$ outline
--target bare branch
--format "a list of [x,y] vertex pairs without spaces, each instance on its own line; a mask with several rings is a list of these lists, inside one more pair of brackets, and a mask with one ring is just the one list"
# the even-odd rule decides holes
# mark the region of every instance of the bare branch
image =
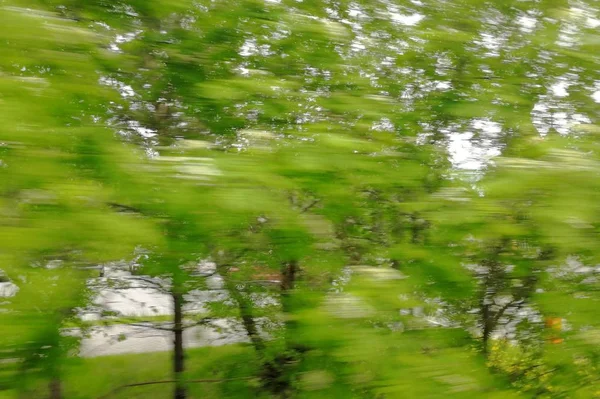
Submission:
[[315,199],[308,204],[301,208],[300,213],[304,213],[308,211],[318,204],[320,201],[319,199]]
[[498,310],[493,318],[494,327],[496,326],[499,320],[503,315],[507,309],[513,305],[514,305],[519,301],[513,300],[507,303]]
[[195,326],[208,324],[212,321],[216,320],[216,319],[211,317],[207,317],[199,320],[190,324],[185,324],[183,327],[184,330]]
[[142,322],[140,323],[125,323],[129,326],[140,327],[164,331],[173,332],[173,328],[171,327],[163,327],[158,325],[151,322]]
[[122,213],[132,213],[141,214],[143,213],[140,209],[125,205],[113,202],[110,202],[106,204]]
[[[97,397],[97,399],[103,399],[108,398],[112,396],[120,391],[124,389],[133,387],[153,385],[166,384],[172,384],[178,382],[177,380],[160,380],[158,381],[152,381],[136,383],[126,384],[117,387],[104,395]],[[248,380],[256,378],[254,377],[236,377],[238,378],[216,379],[202,379],[188,380],[184,383],[217,383],[230,381],[243,380]]]

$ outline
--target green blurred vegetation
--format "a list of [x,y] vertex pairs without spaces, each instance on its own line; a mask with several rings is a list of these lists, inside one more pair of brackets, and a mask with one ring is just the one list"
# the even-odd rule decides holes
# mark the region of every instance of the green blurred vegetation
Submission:
[[[600,225],[600,128],[600,10],[593,0],[414,1],[179,0],[0,0],[0,398],[99,398],[117,389],[112,398],[274,397],[279,398],[596,398],[600,397],[600,354],[598,236]],[[141,326],[167,333],[173,351],[89,358],[84,356],[85,341],[111,326]],[[138,284],[167,298],[169,311],[146,316],[103,308],[102,294],[139,289]],[[219,347],[189,348],[185,337],[196,328],[212,328],[225,319],[237,325],[246,343]],[[98,321],[84,318],[93,311]]]

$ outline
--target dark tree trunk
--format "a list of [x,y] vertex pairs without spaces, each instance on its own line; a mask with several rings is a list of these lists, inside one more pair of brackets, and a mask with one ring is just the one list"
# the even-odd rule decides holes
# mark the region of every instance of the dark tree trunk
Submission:
[[252,302],[246,299],[243,294],[237,286],[235,282],[228,274],[227,268],[228,264],[218,264],[217,269],[224,279],[225,285],[228,292],[237,303],[244,328],[254,348],[261,357],[265,346],[264,340],[260,336],[254,316]]
[[174,378],[176,382],[174,394],[174,399],[185,399],[187,395],[185,386],[183,380],[183,372],[185,371],[184,362],[183,331],[183,294],[176,292],[172,292],[174,311],[174,325],[173,329],[174,337],[174,351],[173,366]]
[[282,264],[282,270],[281,272],[282,278],[280,286],[282,295],[289,293],[290,290],[294,289],[295,282],[298,266],[297,261],[289,261],[291,262],[286,262]]
[[298,269],[298,265],[297,261],[290,261],[282,264],[280,290],[280,296],[282,309],[285,319],[285,336],[288,349],[291,349],[290,339],[293,338],[291,332],[295,323],[291,320],[290,316],[292,313],[292,307],[291,300],[292,290],[295,288],[296,276]]
[[247,334],[255,350],[261,355],[265,348],[265,344],[264,341],[260,335],[258,329],[253,313],[253,307],[251,302],[245,298],[232,281],[227,280],[226,281],[226,286],[233,299],[238,303],[238,307],[243,324]]
[[[60,365],[64,358],[63,348],[61,348],[61,338],[60,329],[56,328],[50,328],[47,337],[51,340],[47,341],[49,347],[47,350],[42,347],[40,349],[45,356],[47,361],[47,369],[45,370],[50,378],[48,382],[49,398],[52,399],[61,399],[63,396],[62,390],[61,369]],[[67,308],[60,308],[57,313],[57,319],[55,323],[59,324],[71,313],[71,309]]]
[[244,327],[256,351],[260,353],[265,350],[265,345],[263,340],[260,336],[257,327],[254,317],[252,315],[251,311],[246,310],[246,305],[241,304],[240,309],[241,315]]
[[[266,345],[262,337],[260,336],[253,312],[253,305],[251,301],[245,298],[243,294],[230,276],[227,276],[227,272],[224,268],[225,265],[221,265],[221,273],[225,278],[225,285],[227,290],[236,302],[244,328],[262,364],[260,375],[263,386],[270,391],[278,395],[282,392],[280,381],[282,377],[281,368],[277,361],[267,359],[265,351]],[[288,387],[284,384],[286,389]]]
[[48,386],[50,395],[49,398],[52,399],[62,399],[62,386],[60,378],[56,377],[52,377],[50,381]]
[[490,311],[490,305],[483,305],[482,310],[482,322],[483,326],[482,341],[482,351],[485,356],[489,355],[488,354],[488,350],[489,340],[493,331],[494,327],[493,317]]
[[272,360],[265,363],[262,370],[264,386],[279,397],[286,398],[290,395],[292,386],[289,371],[287,369],[288,365],[298,360],[297,356],[300,350],[298,345],[293,342],[294,338],[294,331],[296,322],[290,318],[293,312],[291,300],[292,290],[294,289],[298,270],[298,265],[297,261],[290,261],[281,264],[280,300],[284,317],[284,335],[286,350],[285,352],[277,356]]

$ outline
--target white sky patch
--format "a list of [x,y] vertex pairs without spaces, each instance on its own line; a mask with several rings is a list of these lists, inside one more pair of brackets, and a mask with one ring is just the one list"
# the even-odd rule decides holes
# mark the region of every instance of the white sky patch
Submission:
[[106,29],[107,30],[111,30],[110,26],[104,22],[94,22],[94,24],[102,27]]
[[120,34],[117,34],[114,40],[114,41],[109,44],[109,49],[112,51],[117,52],[121,52],[121,50],[118,44],[122,44],[130,42],[136,39],[136,37],[143,31],[139,30],[138,31],[125,33],[124,35]]
[[339,14],[337,10],[328,7],[326,8],[325,9],[326,12],[330,18],[339,19]]
[[289,37],[290,33],[291,33],[289,30],[285,29],[279,29],[272,32],[271,37],[272,40],[280,40]]
[[246,67],[248,67],[248,63],[246,62],[244,62],[237,67],[233,69],[236,72],[245,77],[250,76],[250,72],[251,72],[249,68]]
[[140,16],[139,15],[132,6],[128,5],[120,5],[118,6],[113,6],[113,10],[114,10],[121,13],[126,13],[124,14],[134,17]]
[[130,120],[129,122],[128,120],[128,127],[132,130],[139,134],[141,136],[145,138],[151,138],[156,136],[156,131],[142,126],[139,122],[134,120]]
[[118,34],[115,38],[115,42],[119,44],[125,43],[134,40],[138,33],[139,32],[129,32],[124,35]]
[[500,134],[502,130],[502,128],[500,124],[496,122],[492,121],[488,119],[475,119],[472,123],[473,128],[483,131],[486,135],[496,136]]
[[486,65],[481,65],[480,68],[480,70],[484,73],[489,75],[493,75],[493,71]]
[[378,122],[373,123],[371,130],[382,131],[392,132],[396,129],[394,125],[389,119],[384,117]]
[[567,104],[551,102],[546,96],[543,96],[535,105],[531,113],[532,117],[532,123],[542,137],[548,134],[551,128],[555,130],[560,134],[565,135],[569,134],[573,127],[582,124],[587,124],[591,123],[590,118],[585,115],[574,112]]
[[450,58],[449,58],[447,54],[441,54],[437,56],[436,65],[436,74],[443,76],[447,75],[448,71],[452,66],[452,62]]
[[452,86],[450,82],[446,81],[437,81],[436,84],[435,88],[438,90],[447,90],[452,88]]
[[157,158],[159,155],[158,151],[157,151],[150,147],[146,147],[145,150],[146,155],[150,158]]
[[403,25],[408,26],[415,26],[425,18],[423,14],[416,13],[408,15],[407,14],[403,14],[396,12],[389,12],[390,17],[393,22]]
[[417,136],[416,140],[416,144],[421,145],[427,144],[429,140],[429,138],[433,136],[433,133],[427,132],[425,133],[419,133]]
[[595,18],[591,17],[588,17],[586,21],[586,26],[593,29],[599,27],[600,27],[600,19]]
[[571,86],[577,83],[578,75],[574,73],[566,73],[556,79],[555,83],[550,86],[547,90],[554,96],[560,98],[569,96],[568,89]]
[[591,123],[591,119],[585,115],[577,113],[575,113],[570,116],[571,121],[573,125],[582,124],[589,124]]
[[353,32],[356,33],[357,33],[363,30],[362,24],[356,21],[351,21],[347,19],[341,19],[340,18],[339,23],[350,26]]
[[454,133],[450,134],[448,146],[448,151],[450,156],[450,160],[454,166],[460,169],[476,170],[481,168],[484,164],[476,156],[482,154],[475,154],[471,140],[473,136],[473,132],[466,132],[464,133]]
[[537,130],[540,135],[544,136],[548,133],[550,128],[550,124],[548,120],[551,116],[548,105],[544,101],[540,101],[534,105],[532,112],[532,122],[534,126]]
[[0,282],[0,298],[5,298],[14,296],[18,293],[19,289],[19,287],[13,283],[11,282]]
[[352,51],[357,52],[365,50],[366,48],[365,44],[362,43],[362,39],[361,37],[357,37],[351,42],[350,47]]
[[493,157],[501,155],[501,144],[498,142],[502,128],[499,123],[486,119],[474,119],[471,124],[471,129],[480,131],[477,137],[473,131],[460,132],[454,131],[458,127],[453,127],[441,131],[448,136],[448,150],[451,162],[455,168],[466,170],[479,170],[485,167]]
[[349,7],[348,12],[348,16],[352,18],[359,19],[366,19],[369,17],[368,16],[361,7],[361,6],[355,3],[351,3]]
[[559,32],[558,40],[556,42],[557,45],[564,47],[572,47],[576,45],[578,41],[578,37],[580,32],[578,27],[576,26],[574,22],[570,21],[564,21]]
[[600,103],[600,81],[597,81],[595,84],[594,91],[591,95],[591,97],[596,103]]
[[257,53],[256,39],[247,39],[241,47],[239,53],[241,56],[246,57],[251,56]]
[[537,20],[533,17],[524,13],[517,18],[517,22],[520,26],[521,27],[519,29],[523,32],[528,33],[532,32],[535,28],[537,24]]
[[483,18],[483,22],[490,25],[499,26],[505,26],[507,22],[507,17],[503,13],[498,10],[494,8],[490,8],[484,13]]
[[[578,75],[573,73],[568,73],[558,77],[552,85],[548,87],[548,91],[546,95],[541,96],[533,108],[531,114],[533,124],[541,136],[546,136],[552,128],[562,135],[568,135],[573,127],[582,124],[591,123],[589,118],[585,115],[577,113],[571,104],[562,99],[569,96],[568,88],[577,83]],[[600,82],[599,81],[594,90],[600,90]]]
[[247,39],[241,47],[240,46],[239,54],[244,57],[247,57],[259,54],[263,56],[268,56],[272,54],[270,50],[269,44],[257,45],[256,39]]
[[355,17],[354,18],[358,17],[363,14],[362,13],[359,9],[351,9],[348,11],[348,15],[351,17]]
[[381,63],[382,66],[386,67],[390,67],[394,65],[395,65],[395,58],[388,56],[387,55]]
[[180,25],[182,29],[188,30],[192,30],[194,25],[197,21],[195,17],[190,15],[183,17],[180,21]]
[[394,23],[406,26],[415,26],[420,22],[426,17],[424,15],[417,12],[411,13],[403,13],[398,6],[394,5],[387,5],[387,11],[390,18]]
[[559,97],[565,97],[569,95],[568,91],[567,90],[569,86],[568,82],[564,80],[560,80],[551,86],[550,89],[554,96]]
[[127,98],[136,96],[135,92],[131,86],[117,80],[113,78],[102,77],[98,80],[100,84],[110,86],[118,90],[120,94],[123,98]]
[[475,41],[475,43],[483,47],[488,50],[485,56],[494,57],[499,56],[499,51],[503,44],[504,39],[499,36],[489,33],[483,32],[479,40]]
[[125,98],[128,97],[132,97],[136,95],[135,91],[133,89],[130,85],[122,85],[120,89],[122,89],[120,91],[121,95]]

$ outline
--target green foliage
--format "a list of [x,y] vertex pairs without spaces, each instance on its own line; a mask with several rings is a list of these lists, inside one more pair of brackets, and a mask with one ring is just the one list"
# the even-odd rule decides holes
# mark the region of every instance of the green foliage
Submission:
[[[31,395],[42,381],[65,378],[65,397],[93,397],[112,384],[108,373],[88,383],[89,363],[70,355],[78,340],[60,333],[65,326],[78,325],[77,312],[94,297],[86,283],[99,263],[137,258],[137,273],[166,279],[163,288],[174,297],[207,287],[207,277],[198,271],[198,261],[213,260],[226,296],[208,306],[202,318],[240,317],[256,351],[256,359],[244,349],[228,349],[219,377],[238,376],[230,362],[239,357],[247,374],[263,378],[254,385],[229,381],[214,388],[190,388],[190,395],[295,395],[299,397],[521,397],[597,397],[598,274],[597,247],[600,161],[598,145],[598,11],[592,1],[425,1],[374,2],[370,1],[155,0],[92,1],[11,0],[0,3],[0,215],[0,267],[3,283],[15,284],[19,291],[0,304],[2,364],[2,386]],[[207,349],[189,357],[189,376],[215,374],[205,357],[218,353]],[[262,318],[272,322],[269,340],[251,332]],[[164,396],[167,388],[140,388],[140,395]],[[560,333],[544,325],[546,320],[565,319]],[[277,304],[259,307],[256,296],[270,298]],[[128,367],[119,378],[139,369],[137,363]],[[104,368],[121,360],[99,359]],[[508,344],[493,337],[505,330]],[[163,378],[154,370],[143,378]],[[184,321],[196,320],[198,315],[187,314]],[[164,355],[153,355],[162,366]]]

